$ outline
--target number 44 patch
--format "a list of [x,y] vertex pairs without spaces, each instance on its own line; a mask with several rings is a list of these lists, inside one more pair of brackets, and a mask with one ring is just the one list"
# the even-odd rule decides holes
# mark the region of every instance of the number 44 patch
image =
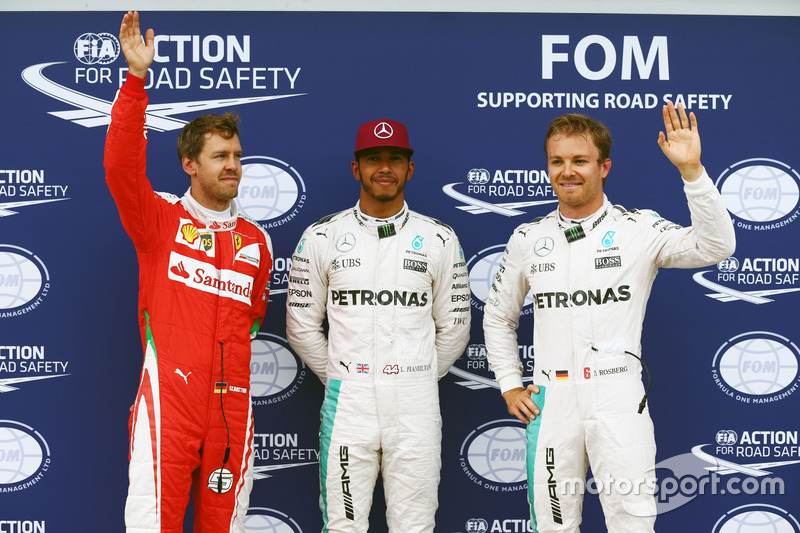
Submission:
[[393,365],[386,365],[383,370],[384,375],[385,374],[399,374],[400,372],[399,365],[395,364]]

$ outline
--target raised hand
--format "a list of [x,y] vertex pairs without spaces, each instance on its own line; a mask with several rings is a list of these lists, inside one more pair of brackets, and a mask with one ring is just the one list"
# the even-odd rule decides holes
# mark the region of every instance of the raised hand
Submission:
[[139,22],[139,13],[130,11],[123,16],[120,31],[119,39],[123,53],[128,64],[129,71],[133,74],[141,78],[146,78],[148,69],[152,63],[155,55],[154,40],[154,29],[148,29],[145,36],[145,42],[143,42]]
[[701,146],[696,117],[693,112],[687,116],[684,106],[678,103],[677,111],[671,100],[662,110],[666,134],[663,130],[659,132],[658,143],[663,152],[678,169],[686,181],[694,181],[702,175],[703,169],[700,159],[701,151]]

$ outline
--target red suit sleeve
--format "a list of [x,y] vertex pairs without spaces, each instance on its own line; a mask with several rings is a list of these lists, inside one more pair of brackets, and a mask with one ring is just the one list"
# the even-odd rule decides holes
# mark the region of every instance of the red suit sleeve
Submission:
[[146,175],[146,163],[147,129],[145,123],[145,113],[148,102],[148,96],[144,89],[145,80],[128,73],[125,84],[120,88],[112,108],[111,121],[106,138],[104,158],[104,165],[106,173],[106,182],[117,206],[123,226],[137,249],[146,250],[157,245],[159,201]]

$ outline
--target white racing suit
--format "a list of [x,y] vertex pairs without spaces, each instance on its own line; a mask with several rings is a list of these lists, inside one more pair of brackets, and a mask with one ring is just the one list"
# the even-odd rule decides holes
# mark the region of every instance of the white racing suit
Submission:
[[591,465],[609,533],[652,533],[655,520],[655,445],[653,425],[643,400],[645,393],[641,378],[641,329],[652,284],[659,267],[695,268],[718,263],[733,253],[735,242],[733,225],[720,194],[706,174],[694,183],[684,182],[693,226],[685,228],[664,219],[652,211],[628,211],[605,200],[603,207],[578,225],[565,222],[557,211],[516,228],[509,240],[485,309],[484,329],[488,360],[503,393],[523,385],[516,330],[526,294],[532,291],[534,314],[534,382],[541,391],[531,397],[542,413],[527,425],[529,498],[532,528],[539,532],[578,532],[587,466]]
[[[470,325],[470,297],[467,268],[457,237],[450,227],[405,208],[390,220],[379,222],[365,217],[357,206],[324,219],[306,229],[294,253],[287,298],[287,336],[292,348],[327,386],[321,412],[320,445],[321,507],[325,531],[367,532],[374,485],[380,468],[383,477],[389,530],[396,533],[433,532],[440,474],[441,418],[438,397],[438,381],[466,348]],[[322,325],[327,313],[327,336]]]

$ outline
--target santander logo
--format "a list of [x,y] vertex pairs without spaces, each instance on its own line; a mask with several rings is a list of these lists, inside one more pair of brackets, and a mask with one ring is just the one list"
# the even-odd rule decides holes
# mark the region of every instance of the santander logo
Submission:
[[190,288],[213,294],[238,301],[250,306],[254,279],[250,276],[228,269],[216,269],[213,265],[185,256],[173,251],[170,256],[169,271],[168,275],[169,279],[179,282]]

